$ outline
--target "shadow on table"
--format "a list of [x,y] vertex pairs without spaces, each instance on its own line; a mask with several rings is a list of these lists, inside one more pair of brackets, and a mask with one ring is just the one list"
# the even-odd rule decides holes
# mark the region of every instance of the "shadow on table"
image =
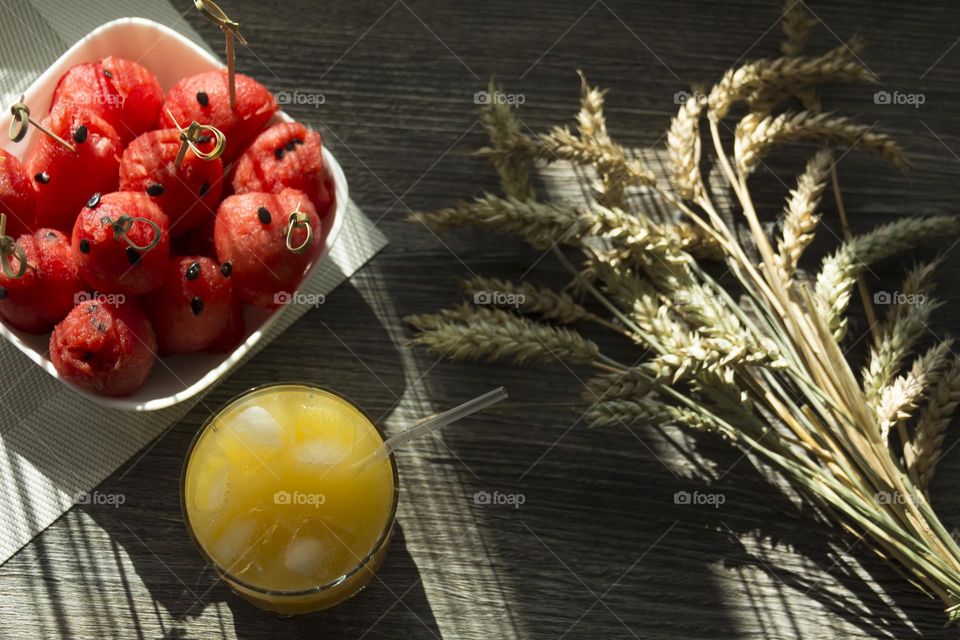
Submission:
[[[477,454],[510,431],[510,423],[445,434],[446,443],[471,471],[461,471],[466,490],[524,494],[526,503],[514,510],[490,506],[474,509],[490,555],[496,559],[520,628],[535,629],[531,637],[583,637],[602,629],[602,637],[743,638],[759,633],[768,638],[818,639],[842,632],[841,620],[871,637],[896,639],[908,637],[956,638],[956,630],[943,630],[944,614],[940,601],[927,599],[869,550],[807,508],[800,509],[747,458],[717,437],[651,426],[603,429],[575,428],[563,435],[576,416],[521,408],[513,415],[526,434],[555,415],[554,434],[529,451],[530,470],[493,463]],[[535,382],[511,387],[511,399],[522,403],[525,395],[548,398]],[[438,365],[431,393],[439,397],[471,392],[444,388],[444,367]],[[693,494],[724,496],[723,504],[692,504]],[[838,619],[832,621],[811,600]],[[567,392],[562,386],[554,389],[554,397]],[[526,438],[515,446],[527,447]]]
[[[817,612],[801,601],[813,600],[824,609],[870,637],[897,639],[907,637],[956,638],[956,631],[943,629],[945,616],[939,599],[928,599],[875,554],[867,541],[854,538],[805,501],[798,504],[765,476],[766,472],[745,458],[719,481],[705,490],[722,492],[730,502],[721,514],[695,513],[688,523],[703,530],[703,536],[714,540],[713,551],[723,562],[725,570],[734,574],[752,605],[754,619],[763,627],[773,620],[772,629],[790,638],[823,638],[824,629],[811,630],[811,618]],[[694,451],[708,461],[716,460],[720,443],[708,436],[694,436]],[[770,576],[765,587],[760,587],[754,572],[761,572]],[[693,479],[689,491],[704,490],[703,484]]]

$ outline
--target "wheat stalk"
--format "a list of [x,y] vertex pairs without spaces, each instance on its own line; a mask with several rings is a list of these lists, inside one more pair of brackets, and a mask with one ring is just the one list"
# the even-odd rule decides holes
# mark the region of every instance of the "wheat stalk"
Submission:
[[649,393],[650,385],[648,380],[635,374],[635,372],[627,371],[628,372],[606,373],[597,375],[589,379],[582,394],[584,401],[592,403],[604,400],[631,399],[635,400],[643,398]]
[[833,144],[859,148],[882,157],[898,168],[905,169],[907,164],[905,154],[899,145],[888,135],[874,131],[874,127],[856,123],[848,118],[808,110],[797,112],[787,112],[774,116],[752,113],[740,121],[736,130],[734,151],[738,169],[744,174],[751,173],[764,155],[771,149],[786,142],[802,139],[814,139]]
[[912,306],[907,312],[896,318],[890,328],[882,336],[880,342],[872,347],[869,357],[868,364],[863,373],[863,389],[869,403],[878,400],[882,392],[891,382],[905,360],[925,332],[931,313],[939,305],[932,303]]
[[[531,179],[531,162],[526,157],[503,153],[489,154],[490,160],[500,177],[502,186],[507,194],[519,200],[529,200],[534,198],[535,194]],[[514,140],[522,136],[520,125],[510,105],[500,100],[488,99],[482,109],[482,121],[494,150],[502,150],[510,146]],[[501,88],[491,79],[488,88],[488,95],[495,96],[501,92]]]
[[946,373],[940,380],[933,391],[926,405],[921,412],[915,428],[915,434],[910,444],[912,451],[912,470],[919,479],[921,489],[928,490],[935,471],[936,464],[940,457],[946,431],[960,401],[960,356],[955,356]]
[[422,331],[411,342],[425,346],[435,353],[456,360],[470,359],[479,360],[511,360],[516,363],[563,361],[576,364],[591,363],[599,358],[599,346],[574,331],[533,322],[498,309],[481,309],[465,306],[458,309],[432,314],[408,316],[405,321]]
[[702,197],[705,191],[700,170],[701,146],[699,123],[704,107],[699,92],[695,91],[693,95],[682,103],[677,114],[672,120],[667,136],[667,149],[671,171],[669,175],[673,188],[681,198],[688,200],[696,200]]
[[[609,187],[612,182],[620,188],[635,186],[650,186],[655,178],[644,166],[642,162],[634,158],[628,158],[625,149],[615,145],[603,144],[593,139],[578,138],[565,127],[556,127],[548,133],[540,135],[537,139],[538,143],[525,148],[527,153],[536,158],[550,162],[558,160],[564,160],[595,169],[604,179],[604,185]],[[619,202],[603,203],[610,207],[622,206],[622,197]]]
[[931,382],[946,366],[951,343],[947,341],[933,346],[923,355],[916,359],[909,372],[893,381],[890,385],[883,389],[876,407],[876,411],[881,428],[881,436],[884,440],[895,425],[910,418]]
[[883,225],[844,244],[833,254],[825,259],[817,277],[815,297],[828,327],[838,339],[846,333],[846,320],[843,316],[849,303],[853,287],[857,279],[870,265],[911,248],[923,241],[939,236],[954,235],[960,231],[960,218],[949,216],[930,216],[926,217],[907,218]]
[[471,202],[460,202],[454,207],[435,212],[411,214],[410,219],[424,224],[437,233],[458,226],[475,226],[492,230],[500,230],[520,234],[536,248],[547,249],[560,242],[576,242],[587,226],[577,211],[567,206],[519,200],[513,197],[499,198],[489,193]]
[[855,52],[861,48],[860,40],[855,39],[839,46],[820,56],[811,57],[793,56],[750,62],[727,72],[718,84],[714,86],[708,97],[710,117],[716,121],[726,117],[732,105],[743,100],[749,103],[769,102],[769,95],[786,94],[798,86],[818,84],[829,82],[876,82],[877,78],[856,59]]
[[809,39],[811,27],[817,22],[809,16],[802,0],[785,0],[781,22],[781,26],[784,36],[781,46],[781,50],[785,55],[792,56],[798,55],[806,45]]
[[796,270],[803,252],[813,239],[819,217],[816,213],[826,186],[832,161],[832,154],[829,150],[821,149],[808,161],[804,170],[798,178],[796,188],[791,191],[785,210],[782,237],[778,245],[777,262],[785,281],[789,281]]
[[476,298],[481,295],[484,303],[512,307],[521,312],[540,314],[544,319],[563,324],[571,324],[587,320],[597,320],[595,316],[573,300],[567,293],[556,292],[544,287],[538,287],[529,283],[516,283],[494,278],[476,277],[461,282],[462,288]]
[[717,422],[709,419],[694,411],[688,409],[650,400],[642,402],[626,400],[604,400],[597,403],[589,409],[585,416],[588,424],[593,427],[637,424],[664,423],[681,424],[687,427],[703,431],[717,433],[731,440],[736,439],[736,434]]

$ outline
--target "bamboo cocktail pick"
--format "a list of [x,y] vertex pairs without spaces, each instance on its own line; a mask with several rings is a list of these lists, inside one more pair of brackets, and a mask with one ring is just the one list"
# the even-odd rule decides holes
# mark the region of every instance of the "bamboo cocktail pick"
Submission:
[[[309,221],[309,216],[300,210],[301,203],[299,201],[297,206],[289,215],[288,224],[286,230],[286,247],[292,254],[299,254],[305,252],[309,247],[313,239],[313,231]],[[304,241],[297,245],[293,245],[293,234],[298,227],[304,228],[306,235]]]
[[[9,278],[14,279],[22,278],[28,268],[27,257],[23,248],[18,245],[12,237],[6,235],[6,226],[7,218],[6,214],[0,213],[0,267],[5,275]],[[18,268],[14,270],[11,259],[16,256],[18,263]]]
[[240,26],[238,22],[231,20],[219,6],[211,0],[194,0],[195,7],[207,18],[221,29],[225,36],[225,53],[227,60],[230,108],[235,108],[236,101],[235,82],[235,62],[234,39],[241,44],[245,45],[246,41],[239,31]]
[[[196,156],[202,160],[211,161],[221,156],[226,147],[226,136],[218,129],[209,125],[203,125],[193,120],[187,129],[183,129],[168,109],[168,115],[180,133],[179,137],[181,145],[174,163],[175,168],[179,169],[186,154],[188,148],[193,151]],[[212,136],[216,144],[211,152],[202,152],[196,145],[206,142],[204,132]]]
[[[142,217],[134,217],[123,215],[114,220],[106,216],[102,219],[103,224],[112,226],[115,240],[123,240],[132,248],[142,253],[148,252],[158,245],[162,238],[162,232],[158,224],[152,220]],[[128,235],[135,222],[139,222],[148,225],[153,231],[153,239],[145,245],[139,245],[133,240]]]
[[31,117],[29,108],[24,101],[24,96],[21,96],[20,101],[14,104],[11,108],[12,119],[9,130],[9,137],[12,142],[20,142],[25,136],[31,124],[44,133],[72,152],[76,153],[76,147],[72,144],[47,129],[37,122]]

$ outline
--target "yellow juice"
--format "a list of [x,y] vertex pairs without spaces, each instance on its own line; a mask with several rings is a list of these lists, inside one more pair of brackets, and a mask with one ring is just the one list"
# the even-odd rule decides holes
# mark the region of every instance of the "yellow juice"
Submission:
[[182,498],[185,521],[200,549],[235,592],[260,607],[283,614],[305,613],[327,608],[349,598],[367,584],[382,561],[392,532],[398,489],[396,467],[392,456],[356,466],[384,442],[379,431],[358,408],[332,392],[302,385],[284,384],[256,389],[236,399],[209,420],[196,439],[186,462],[182,484]]

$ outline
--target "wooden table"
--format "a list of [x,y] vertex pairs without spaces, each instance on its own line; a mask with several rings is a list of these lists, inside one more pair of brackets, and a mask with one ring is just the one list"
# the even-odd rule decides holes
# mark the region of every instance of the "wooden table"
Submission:
[[[943,631],[940,602],[924,598],[865,548],[797,507],[753,462],[722,442],[669,427],[589,430],[567,404],[577,400],[586,371],[556,366],[530,368],[448,363],[407,345],[402,317],[459,301],[455,279],[475,273],[561,284],[565,281],[556,262],[511,237],[464,231],[439,237],[403,219],[412,210],[431,210],[498,187],[493,172],[471,152],[485,142],[473,97],[492,74],[525,100],[518,114],[533,131],[568,121],[576,108],[579,66],[593,82],[610,88],[608,118],[613,134],[636,148],[660,145],[678,92],[697,82],[709,83],[741,59],[775,54],[779,36],[776,3],[605,0],[454,3],[426,0],[226,2],[253,46],[239,51],[239,67],[274,89],[324,95],[323,105],[290,104],[287,111],[319,129],[347,172],[353,197],[391,239],[389,249],[223,384],[178,424],[111,477],[99,490],[126,496],[123,507],[83,506],[72,510],[0,568],[0,638],[693,638],[956,637],[956,630]],[[178,502],[179,469],[191,437],[213,407],[255,384],[289,378],[314,380],[348,393],[394,431],[418,415],[451,405],[502,383],[510,390],[512,402],[401,454],[403,496],[396,538],[379,580],[353,601],[321,615],[283,621],[245,605],[216,580],[186,536]],[[884,90],[924,94],[923,106],[874,104],[873,88],[841,87],[827,91],[827,105],[870,121],[880,120],[910,148],[916,166],[905,178],[854,152],[840,169],[853,225],[859,229],[903,215],[954,211],[960,196],[960,132],[955,114],[960,104],[960,15],[954,3],[814,2],[818,25],[810,47],[820,51],[859,31],[871,45],[862,57],[881,77]],[[766,210],[774,212],[799,165],[794,155],[781,155],[754,180]],[[943,462],[933,487],[934,502],[949,529],[960,524],[960,500],[949,491],[960,479],[956,454]],[[935,332],[958,328],[958,252],[953,251],[942,269],[940,295],[951,304],[936,314]],[[726,501],[717,508],[674,504],[675,491],[722,493]],[[173,3],[217,49],[222,36],[182,0]],[[475,504],[479,491],[523,496],[521,507]],[[878,269],[874,289],[896,288],[902,263]],[[813,250],[819,256],[833,245],[828,232]],[[837,230],[835,210],[826,206],[827,227]],[[864,332],[859,318],[851,334]]]

